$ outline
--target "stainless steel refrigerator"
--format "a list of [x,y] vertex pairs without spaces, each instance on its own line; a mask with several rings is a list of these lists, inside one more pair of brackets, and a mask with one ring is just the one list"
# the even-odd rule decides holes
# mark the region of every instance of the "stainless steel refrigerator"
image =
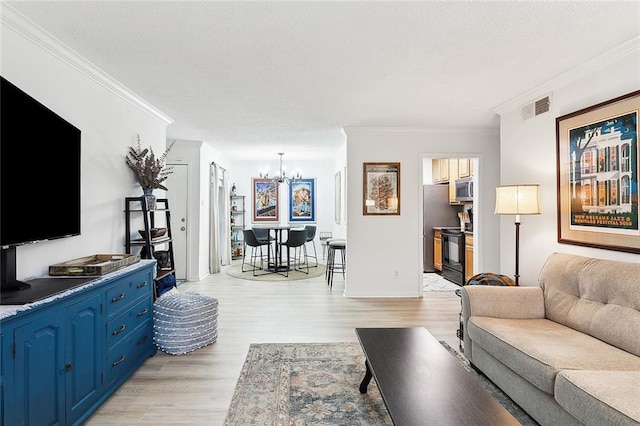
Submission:
[[463,206],[453,206],[449,204],[449,186],[445,184],[438,185],[423,185],[423,268],[424,272],[435,272],[433,259],[434,255],[434,227],[460,227],[460,221],[456,213],[463,211]]

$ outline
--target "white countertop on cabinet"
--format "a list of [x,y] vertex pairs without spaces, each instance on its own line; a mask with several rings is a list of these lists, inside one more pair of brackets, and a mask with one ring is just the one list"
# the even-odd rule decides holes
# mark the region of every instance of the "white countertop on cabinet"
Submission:
[[[132,271],[142,268],[151,264],[155,264],[156,260],[141,259],[139,262],[103,276],[96,277],[93,280],[86,283],[62,292],[51,295],[38,301],[21,305],[0,305],[0,320],[13,316],[20,312],[29,310],[39,306],[47,304],[55,300],[67,297],[75,293],[94,286],[102,284],[105,280],[115,278]],[[64,277],[59,277],[60,279],[64,279]]]

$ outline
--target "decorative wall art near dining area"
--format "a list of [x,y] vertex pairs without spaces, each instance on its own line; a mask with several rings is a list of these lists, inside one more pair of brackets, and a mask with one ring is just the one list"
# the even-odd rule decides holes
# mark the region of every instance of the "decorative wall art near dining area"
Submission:
[[252,178],[252,222],[279,222],[279,184],[272,179]]
[[315,187],[316,189],[315,179],[296,179],[290,181],[289,188],[289,222],[294,223],[315,223],[315,208],[316,200]]
[[363,163],[363,215],[400,215],[400,163]]

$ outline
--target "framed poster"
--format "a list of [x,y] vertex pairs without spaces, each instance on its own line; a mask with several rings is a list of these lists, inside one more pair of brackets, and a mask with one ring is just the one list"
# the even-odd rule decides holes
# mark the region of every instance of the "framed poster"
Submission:
[[334,177],[334,216],[336,225],[341,223],[341,171],[337,171]]
[[252,222],[279,222],[279,201],[278,197],[279,189],[279,184],[271,179],[252,178],[252,211],[253,213]]
[[557,160],[558,242],[625,252],[640,253],[640,233],[638,217],[638,175],[639,159],[638,134],[638,116],[640,109],[640,90],[632,93],[556,118]]
[[400,207],[401,203],[400,192],[400,163],[363,163],[363,215],[400,215]]
[[315,206],[316,202],[315,183],[315,179],[295,179],[290,181],[289,188],[289,222],[294,222],[315,223]]

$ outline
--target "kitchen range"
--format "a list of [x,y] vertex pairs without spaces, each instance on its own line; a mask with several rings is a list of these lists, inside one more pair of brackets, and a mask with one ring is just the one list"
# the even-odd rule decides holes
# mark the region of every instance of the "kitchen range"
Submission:
[[461,228],[443,228],[441,232],[442,262],[442,276],[447,279],[461,286],[464,285],[465,263],[465,235]]

